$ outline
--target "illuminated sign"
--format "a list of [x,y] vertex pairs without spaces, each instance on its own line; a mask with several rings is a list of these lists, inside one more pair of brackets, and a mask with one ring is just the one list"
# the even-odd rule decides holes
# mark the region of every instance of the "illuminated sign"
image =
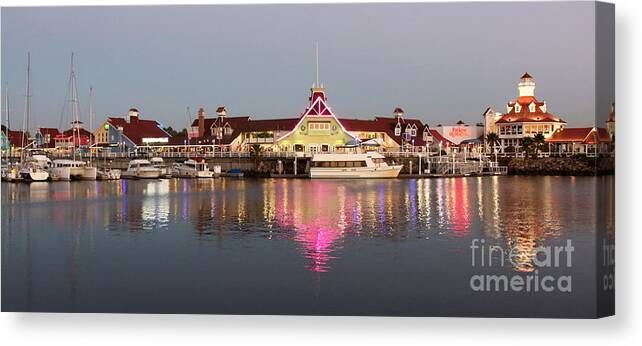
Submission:
[[160,137],[162,138],[143,138],[142,141],[144,143],[166,143],[168,142],[168,138],[164,137]]
[[469,136],[469,132],[468,128],[462,127],[456,127],[451,129],[450,128],[449,135],[451,137],[467,137]]

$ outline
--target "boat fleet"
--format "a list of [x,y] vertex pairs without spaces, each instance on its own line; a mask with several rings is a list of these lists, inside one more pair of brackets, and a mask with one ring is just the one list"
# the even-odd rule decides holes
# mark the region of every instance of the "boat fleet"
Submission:
[[7,163],[2,165],[2,180],[14,182],[92,180],[144,179],[179,178],[215,178],[220,177],[221,167],[216,165],[211,169],[207,162],[202,158],[190,158],[183,162],[167,166],[162,158],[156,157],[149,159],[132,159],[125,170],[109,168],[100,169],[93,166],[88,162],[66,159],[56,159],[52,160],[45,155],[32,155],[21,163],[11,164]]

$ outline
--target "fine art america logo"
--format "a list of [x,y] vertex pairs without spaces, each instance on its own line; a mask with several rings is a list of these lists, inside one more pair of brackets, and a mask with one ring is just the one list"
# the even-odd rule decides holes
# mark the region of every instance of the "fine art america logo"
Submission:
[[[472,290],[479,292],[572,292],[572,275],[544,275],[540,273],[540,269],[551,268],[572,268],[573,253],[575,249],[570,239],[562,246],[542,246],[533,248],[526,251],[517,247],[505,248],[498,245],[487,245],[485,239],[474,238],[470,244],[472,267],[496,272],[492,274],[476,274],[471,276],[469,283]],[[511,268],[516,268],[519,273],[506,274],[509,264]],[[564,269],[555,271],[564,272]],[[498,270],[505,273],[496,273]]]

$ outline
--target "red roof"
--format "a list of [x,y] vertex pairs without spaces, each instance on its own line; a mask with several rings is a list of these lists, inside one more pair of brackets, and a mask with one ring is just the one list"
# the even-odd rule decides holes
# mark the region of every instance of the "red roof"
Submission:
[[283,119],[261,120],[249,120],[243,132],[253,132],[276,131],[290,131],[295,127],[299,120],[298,118],[281,118]]
[[76,136],[85,137],[89,137],[93,134],[87,130],[83,128],[79,128],[76,132],[72,129],[65,130],[62,134],[63,136],[70,137],[76,135]]
[[129,122],[123,118],[117,117],[109,117],[108,121],[111,125],[122,129],[123,136],[125,136],[137,145],[143,145],[142,138],[168,138],[171,136],[161,128],[159,123],[154,120],[142,120],[136,117],[132,118],[131,122]]
[[444,146],[456,146],[458,145],[444,137],[436,130],[430,129],[430,132],[433,138],[433,143],[437,143],[441,142],[443,147]]
[[598,128],[596,132],[593,127],[587,127],[583,128],[564,128],[556,130],[545,142],[557,143],[566,142],[574,142],[586,144],[595,144],[597,139],[600,142],[611,142],[610,137],[607,130],[603,128]]
[[42,128],[38,128],[38,132],[44,136],[47,135],[51,135],[49,136],[54,137],[59,134],[60,134],[60,131],[56,128],[50,128],[40,127]]
[[48,135],[49,137],[49,141],[42,144],[41,146],[47,148],[53,148],[55,145],[55,137],[61,135],[60,131],[56,128],[48,128],[40,127],[42,128],[38,128],[38,132],[43,136],[43,141]]
[[[511,107],[510,111],[502,116],[496,123],[530,122],[545,122],[566,123],[564,120],[548,112],[544,112],[542,108],[546,104],[543,102],[539,102],[534,96],[520,96],[517,100],[508,102],[508,106]],[[535,104],[535,111],[531,112],[529,107],[531,104]],[[520,106],[520,110],[518,113],[515,106],[518,104]]]
[[521,78],[521,79],[530,78],[532,79],[533,77],[526,72]]
[[[20,147],[22,144],[23,135],[23,131],[16,131],[7,129],[3,124],[2,129],[9,141],[12,147]],[[25,145],[28,141],[28,133],[24,135]]]
[[[249,116],[240,116],[230,117],[224,116],[226,117],[209,118],[205,119],[205,133],[203,137],[195,138],[190,139],[190,143],[198,142],[205,143],[211,143],[227,145],[234,141],[247,126],[249,120]],[[233,130],[230,134],[225,134],[225,130],[222,131],[222,138],[215,137],[210,129],[223,128],[223,129],[228,126]]]

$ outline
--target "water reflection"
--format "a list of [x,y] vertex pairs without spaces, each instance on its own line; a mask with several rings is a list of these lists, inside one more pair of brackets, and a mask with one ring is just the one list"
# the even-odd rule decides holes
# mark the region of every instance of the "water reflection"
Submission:
[[[341,263],[342,251],[347,242],[358,242],[381,237],[391,242],[413,237],[427,241],[448,241],[443,244],[464,257],[471,238],[486,238],[518,253],[514,271],[533,271],[532,262],[536,247],[547,241],[563,237],[565,233],[594,231],[596,222],[605,222],[614,233],[613,194],[609,177],[480,177],[471,178],[345,181],[338,180],[228,179],[79,182],[64,182],[2,185],[3,220],[9,220],[3,225],[11,225],[12,219],[29,217],[48,221],[61,233],[72,229],[73,257],[81,256],[81,234],[88,231],[92,238],[94,230],[140,238],[146,233],[187,231],[198,242],[216,242],[221,246],[229,240],[254,238],[294,242],[307,263],[305,267],[310,271],[324,273]],[[597,208],[597,192],[608,197],[606,206]]]

